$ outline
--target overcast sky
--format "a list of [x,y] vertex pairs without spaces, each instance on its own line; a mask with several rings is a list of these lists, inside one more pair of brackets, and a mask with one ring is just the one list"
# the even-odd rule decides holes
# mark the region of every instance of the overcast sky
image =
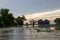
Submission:
[[24,15],[24,14],[37,13],[43,12],[47,11],[45,12],[50,11],[60,9],[60,0],[0,0],[0,10],[2,8],[6,8],[10,9],[10,12],[12,12],[14,16]]

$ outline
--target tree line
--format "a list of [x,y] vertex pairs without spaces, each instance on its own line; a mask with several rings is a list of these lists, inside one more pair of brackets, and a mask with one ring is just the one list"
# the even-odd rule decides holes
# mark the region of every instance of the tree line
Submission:
[[8,12],[11,10],[7,9],[0,9],[0,27],[8,27],[20,25],[23,26],[24,19],[25,20],[26,20],[24,15],[21,16],[23,17],[18,16],[17,18],[14,17],[12,13]]
[[[25,16],[23,15],[21,16],[23,17],[19,16],[16,18],[14,17],[12,13],[9,12],[10,10],[6,8],[7,9],[2,9],[4,8],[0,9],[0,27],[10,27],[20,25],[18,26],[23,26],[24,20],[26,20]],[[57,18],[53,21],[57,24],[60,25],[60,18]]]

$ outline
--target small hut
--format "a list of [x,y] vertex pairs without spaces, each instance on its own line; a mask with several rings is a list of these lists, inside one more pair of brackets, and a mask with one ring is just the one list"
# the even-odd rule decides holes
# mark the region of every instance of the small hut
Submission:
[[43,26],[43,21],[44,20],[40,19],[38,21],[38,27],[42,28]]
[[44,27],[48,28],[50,24],[50,21],[46,19],[44,21]]

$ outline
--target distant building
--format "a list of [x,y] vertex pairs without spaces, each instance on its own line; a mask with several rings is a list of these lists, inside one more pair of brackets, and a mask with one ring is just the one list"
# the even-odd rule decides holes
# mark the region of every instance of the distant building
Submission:
[[50,21],[46,19],[44,21],[44,27],[48,28],[50,24]]
[[40,19],[38,21],[38,27],[42,28],[43,26],[43,21],[44,20]]
[[45,21],[44,19],[44,24],[50,24],[50,21],[46,19]]

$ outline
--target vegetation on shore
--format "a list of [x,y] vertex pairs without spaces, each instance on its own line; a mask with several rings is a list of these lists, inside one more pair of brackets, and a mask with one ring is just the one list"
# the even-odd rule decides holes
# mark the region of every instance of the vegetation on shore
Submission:
[[[23,15],[21,16],[23,17],[19,16],[16,18],[14,17],[12,13],[8,12],[11,10],[7,9],[0,9],[0,28],[5,27],[17,26],[18,25],[22,27],[23,27],[24,21],[25,20],[26,20],[25,16]],[[56,30],[60,30],[60,18],[57,18],[53,21],[57,24],[55,25],[48,25],[51,27],[56,27]],[[34,23],[32,24],[34,28],[35,23],[34,19],[31,23]]]
[[22,20],[26,20],[24,14],[22,17],[18,16],[17,18],[14,17],[12,13],[8,12],[11,10],[7,9],[0,9],[0,27],[8,27],[20,25],[24,25],[23,24],[24,21]]

